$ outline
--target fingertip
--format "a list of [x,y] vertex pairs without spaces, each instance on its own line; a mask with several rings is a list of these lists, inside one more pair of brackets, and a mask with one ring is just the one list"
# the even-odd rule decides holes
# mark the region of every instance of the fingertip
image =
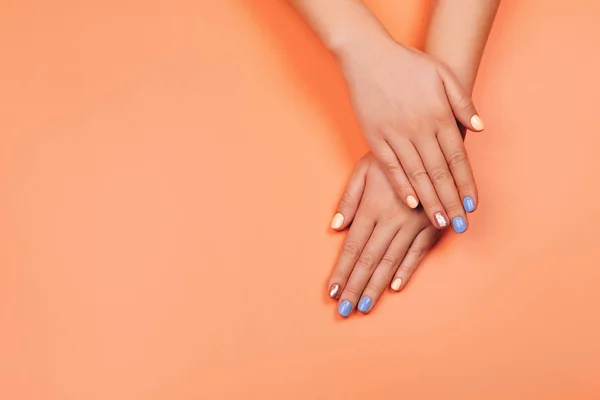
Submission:
[[478,114],[474,114],[470,119],[470,124],[474,131],[479,132],[483,131],[485,127],[483,122],[481,118]]
[[394,280],[391,284],[391,289],[397,292],[401,290],[403,282],[402,278],[398,277],[394,279]]
[[459,234],[464,233],[467,229],[467,224],[465,219],[461,216],[456,216],[452,221],[452,227],[455,232]]
[[344,215],[339,212],[335,214],[331,222],[331,228],[335,230],[339,230],[342,226],[344,222]]
[[476,209],[476,204],[473,198],[469,196],[465,196],[463,200],[463,206],[464,210],[468,213],[471,213],[475,211]]
[[438,212],[434,214],[436,224],[435,225],[440,229],[442,229],[448,226],[448,219],[440,212]]
[[335,300],[339,299],[341,292],[341,287],[339,284],[335,283],[331,285],[329,291],[329,297]]
[[365,313],[369,312],[371,308],[372,304],[372,298],[368,296],[364,296],[360,301],[358,304],[357,308],[360,312]]
[[415,209],[419,204],[419,201],[412,195],[408,195],[406,199],[406,203],[411,209]]

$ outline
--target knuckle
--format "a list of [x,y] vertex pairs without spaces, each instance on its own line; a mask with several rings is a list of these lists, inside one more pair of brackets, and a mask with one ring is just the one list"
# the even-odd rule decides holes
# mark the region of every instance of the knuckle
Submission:
[[344,246],[342,251],[344,255],[345,256],[352,259],[356,259],[360,253],[361,250],[357,243],[350,241],[349,240]]
[[404,276],[408,276],[412,275],[413,269],[412,265],[407,263],[403,263],[403,264],[399,266],[397,274],[403,275]]
[[361,290],[355,286],[348,286],[344,289],[344,293],[349,294],[354,297],[358,297],[362,294],[362,290]]
[[399,190],[403,193],[412,193],[412,186],[409,184],[402,184],[400,185],[399,186]]
[[346,192],[342,195],[338,207],[341,210],[345,210],[352,209],[354,202],[352,196]]
[[476,186],[473,181],[470,178],[468,181],[464,182],[457,182],[456,186],[460,193],[468,193],[470,197],[475,198],[477,190],[476,191]]
[[452,215],[462,215],[462,211],[463,209],[462,204],[456,201],[452,201],[446,204],[445,203],[445,207],[446,211]]
[[380,263],[380,267],[387,269],[391,269],[392,268],[397,264],[398,260],[397,256],[394,254],[390,253],[386,253],[383,257]]
[[438,183],[444,183],[453,178],[452,177],[450,173],[450,172],[447,168],[440,166],[441,167],[437,167],[432,170],[430,175],[433,182]]
[[472,101],[468,96],[463,95],[458,99],[457,104],[458,112],[462,112],[469,111],[474,109],[474,105]]
[[423,131],[425,124],[425,116],[421,115],[414,114],[407,118],[405,122],[406,128],[405,127],[406,132],[409,137],[414,137],[417,132]]
[[385,168],[389,171],[393,173],[402,172],[403,170],[402,166],[401,165],[398,161],[394,160],[395,161],[389,161],[385,163]]
[[424,256],[425,252],[425,248],[424,248],[420,246],[412,246],[407,253],[407,258],[411,259],[413,261],[409,263],[405,263],[403,266],[399,267],[402,269],[403,268],[408,271],[411,271],[418,260],[419,260]]
[[424,200],[421,203],[426,210],[441,210],[441,204],[437,198],[438,197],[433,197]]
[[377,295],[381,294],[386,289],[382,287],[378,284],[373,282],[369,282],[365,289],[365,292],[370,292],[368,293]]
[[368,253],[362,253],[356,264],[356,268],[361,269],[363,269],[370,272],[373,268],[374,267],[375,259],[372,254]]
[[461,167],[468,163],[468,158],[465,152],[461,151],[457,151],[449,156],[448,159],[448,165],[452,168]]
[[428,177],[427,171],[425,169],[421,168],[416,168],[410,171],[410,176],[413,181],[419,181],[424,179]]
[[456,125],[456,121],[453,115],[451,115],[444,113],[443,114],[437,113],[436,115],[436,119],[439,125],[442,126],[452,126],[452,124]]

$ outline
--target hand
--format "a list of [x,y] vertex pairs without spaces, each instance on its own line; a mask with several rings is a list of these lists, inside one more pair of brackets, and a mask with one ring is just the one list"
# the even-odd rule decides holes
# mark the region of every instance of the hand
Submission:
[[338,313],[344,317],[348,316],[357,305],[360,312],[367,313],[371,310],[390,283],[393,290],[398,291],[405,286],[426,253],[439,238],[441,232],[431,225],[422,209],[412,209],[403,204],[393,189],[382,168],[370,152],[357,164],[338,206],[331,226],[342,230],[352,223],[337,263],[329,279],[328,287],[330,297],[339,300]]
[[433,225],[439,228],[445,228],[451,220],[455,231],[462,234],[467,228],[466,212],[475,211],[477,201],[477,189],[456,120],[469,129],[479,131],[483,129],[483,123],[477,114],[469,95],[463,89],[451,71],[443,64],[417,50],[402,46],[386,35],[380,35],[375,38],[368,38],[369,46],[356,44],[346,46],[338,55],[359,122],[374,155],[381,164],[401,199],[411,208],[416,208],[420,201]]

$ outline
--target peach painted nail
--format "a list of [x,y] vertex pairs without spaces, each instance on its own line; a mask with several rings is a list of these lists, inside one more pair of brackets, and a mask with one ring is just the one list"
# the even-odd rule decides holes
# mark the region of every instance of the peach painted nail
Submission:
[[484,128],[484,124],[481,118],[476,114],[471,117],[470,122],[474,130],[478,131],[482,131]]
[[334,229],[339,229],[342,225],[344,221],[344,216],[340,213],[336,213],[333,218],[332,222],[331,223],[331,228]]
[[417,207],[419,203],[415,197],[411,195],[409,195],[408,197],[407,195],[406,201],[409,207],[413,209]]
[[329,293],[329,297],[333,299],[338,299],[341,291],[341,288],[339,284],[333,284],[330,288]]
[[392,282],[391,287],[394,291],[399,291],[402,285],[402,280],[401,278],[397,278]]
[[439,212],[434,215],[437,223],[438,223],[438,226],[442,228],[447,226],[448,224],[447,220],[446,219],[442,213]]

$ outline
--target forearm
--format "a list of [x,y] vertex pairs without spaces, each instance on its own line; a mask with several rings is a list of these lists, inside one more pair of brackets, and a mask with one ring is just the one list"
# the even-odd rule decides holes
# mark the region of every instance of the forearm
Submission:
[[426,39],[425,51],[435,58],[447,64],[460,81],[463,86],[468,92],[472,92],[476,77],[487,39],[493,23],[500,0],[432,0],[432,13]]
[[338,58],[344,58],[350,50],[355,53],[361,49],[375,51],[381,38],[389,37],[388,32],[373,13],[359,0],[289,0],[316,33],[327,48]]

